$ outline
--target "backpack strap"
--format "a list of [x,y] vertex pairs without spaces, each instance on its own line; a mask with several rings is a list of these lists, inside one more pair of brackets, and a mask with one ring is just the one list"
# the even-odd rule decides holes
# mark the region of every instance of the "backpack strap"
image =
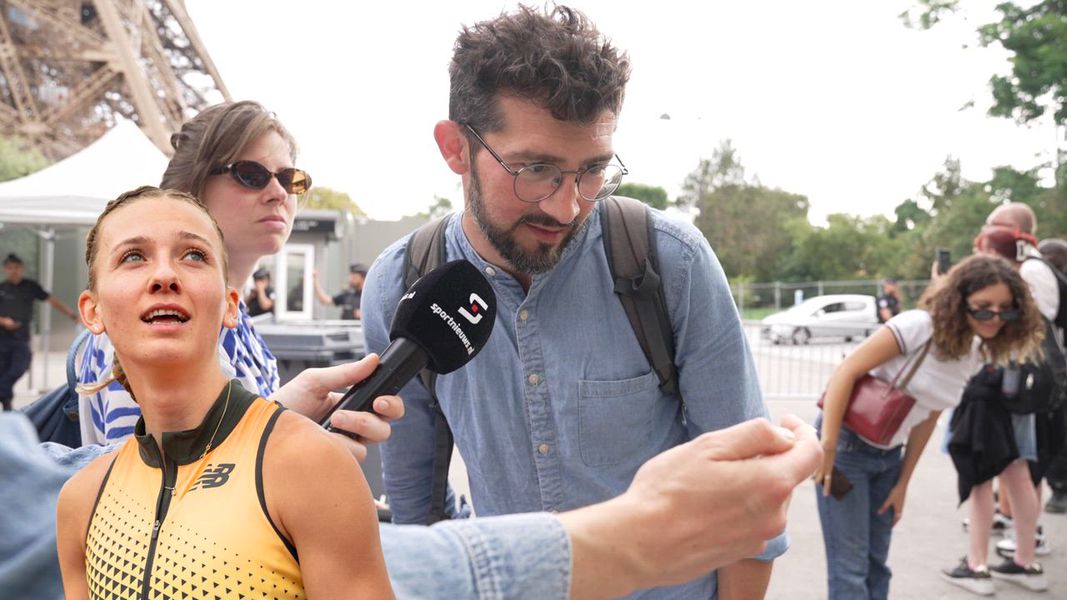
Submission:
[[1027,256],[1025,260],[1038,260],[1046,265],[1056,278],[1059,295],[1059,304],[1057,313],[1052,321],[1052,325],[1067,331],[1067,275],[1061,271],[1042,256]]
[[[435,446],[431,484],[431,505],[427,521],[428,525],[450,518],[445,508],[447,492],[448,474],[454,442],[454,438],[435,393],[436,373],[428,369],[423,369],[418,376],[430,394],[434,418]],[[446,242],[445,237],[449,216],[447,215],[422,226],[411,235],[406,250],[405,273],[405,289],[409,288],[419,278],[444,263],[446,259]]]
[[618,295],[643,352],[660,380],[660,387],[666,394],[676,394],[678,390],[678,376],[674,361],[675,352],[673,333],[662,288],[662,281],[658,273],[654,239],[654,228],[649,209],[642,202],[625,197],[614,196],[604,199],[601,214],[604,246],[614,285],[614,292]]

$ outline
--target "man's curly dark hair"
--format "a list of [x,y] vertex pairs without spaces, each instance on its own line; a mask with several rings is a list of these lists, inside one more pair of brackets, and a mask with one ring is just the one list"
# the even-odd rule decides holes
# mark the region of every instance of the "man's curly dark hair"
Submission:
[[919,306],[930,313],[934,326],[933,343],[939,357],[945,360],[959,359],[971,351],[974,335],[967,319],[967,299],[974,293],[998,283],[1007,285],[1013,297],[1014,306],[1022,314],[1018,320],[1005,322],[1003,328],[994,338],[982,340],[982,348],[988,362],[1002,363],[1013,357],[1020,361],[1041,357],[1040,344],[1044,336],[1044,324],[1027,286],[1015,268],[1006,259],[991,255],[973,255],[960,262],[938,281],[926,290],[920,299]]
[[557,6],[541,11],[521,5],[516,12],[463,28],[456,41],[449,71],[451,80],[449,110],[449,120],[469,125],[479,132],[497,131],[504,126],[495,101],[499,95],[506,94],[529,99],[544,107],[558,120],[584,124],[592,123],[606,110],[619,114],[630,71],[629,59],[600,34],[593,23],[581,12],[565,6]]

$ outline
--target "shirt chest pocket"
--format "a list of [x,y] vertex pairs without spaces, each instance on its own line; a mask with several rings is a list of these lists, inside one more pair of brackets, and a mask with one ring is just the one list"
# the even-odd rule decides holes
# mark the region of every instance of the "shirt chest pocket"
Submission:
[[659,381],[654,370],[635,378],[611,381],[580,380],[578,413],[579,419],[579,443],[582,460],[588,467],[605,466],[618,464],[634,454],[646,450],[651,436],[654,405],[660,395],[658,387]]

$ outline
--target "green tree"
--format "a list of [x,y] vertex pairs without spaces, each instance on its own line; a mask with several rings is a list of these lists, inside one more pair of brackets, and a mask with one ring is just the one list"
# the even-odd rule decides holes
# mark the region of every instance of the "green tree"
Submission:
[[48,165],[49,161],[35,148],[18,138],[12,138],[0,137],[0,181],[5,181],[25,176]]
[[696,204],[700,211],[694,222],[709,240],[728,276],[750,275],[759,280],[777,279],[779,262],[788,254],[798,233],[811,226],[807,223],[808,201],[805,196],[752,184],[731,184],[719,187],[704,195]]
[[662,210],[666,208],[668,204],[668,195],[665,188],[637,183],[631,183],[627,182],[620,185],[616,193],[617,195],[624,196],[640,200],[653,208]]
[[[990,115],[1015,118],[1019,123],[1028,123],[1051,111],[1055,122],[1060,125],[1067,124],[1067,3],[1062,0],[1044,0],[1039,2],[1002,2],[996,7],[1001,19],[978,27],[979,42],[984,46],[999,46],[1008,52],[1011,69],[1010,75],[994,74],[990,80],[993,103]],[[959,11],[961,6],[958,0],[918,0],[918,5],[902,15],[906,24],[926,29],[934,26],[948,15]]]
[[739,156],[729,140],[724,140],[710,158],[701,160],[696,169],[686,177],[678,204],[700,209],[694,223],[710,242],[729,277],[753,277],[757,280],[772,280],[778,276],[778,264],[788,253],[796,236],[810,226],[807,221],[808,201],[805,196],[766,187],[746,180]]
[[355,203],[347,193],[337,191],[330,188],[322,187],[313,187],[310,192],[306,204],[307,208],[336,210],[349,213],[355,216],[365,216],[365,212]]
[[713,190],[727,185],[741,185],[745,183],[745,170],[731,140],[727,139],[719,143],[719,147],[714,151],[711,159],[702,159],[695,170],[688,175],[683,183],[681,196],[677,199],[678,206],[695,206],[707,194]]
[[418,216],[430,219],[435,219],[443,216],[453,211],[453,206],[451,201],[447,198],[434,195],[434,203],[430,205],[426,211],[418,213],[417,216]]
[[781,272],[782,279],[797,281],[871,279],[894,273],[893,261],[897,243],[888,235],[893,223],[884,216],[865,218],[843,214],[828,215],[826,228],[810,228],[799,232],[791,250],[783,262]]

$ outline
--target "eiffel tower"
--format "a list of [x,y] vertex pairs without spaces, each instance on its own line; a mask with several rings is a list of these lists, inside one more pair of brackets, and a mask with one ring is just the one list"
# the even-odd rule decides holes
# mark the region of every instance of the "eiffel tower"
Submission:
[[117,114],[136,122],[148,138],[167,155],[171,155],[170,136],[182,122],[208,105],[231,99],[181,0],[0,0],[0,134],[25,139],[50,160],[59,160],[91,144],[113,125]]

